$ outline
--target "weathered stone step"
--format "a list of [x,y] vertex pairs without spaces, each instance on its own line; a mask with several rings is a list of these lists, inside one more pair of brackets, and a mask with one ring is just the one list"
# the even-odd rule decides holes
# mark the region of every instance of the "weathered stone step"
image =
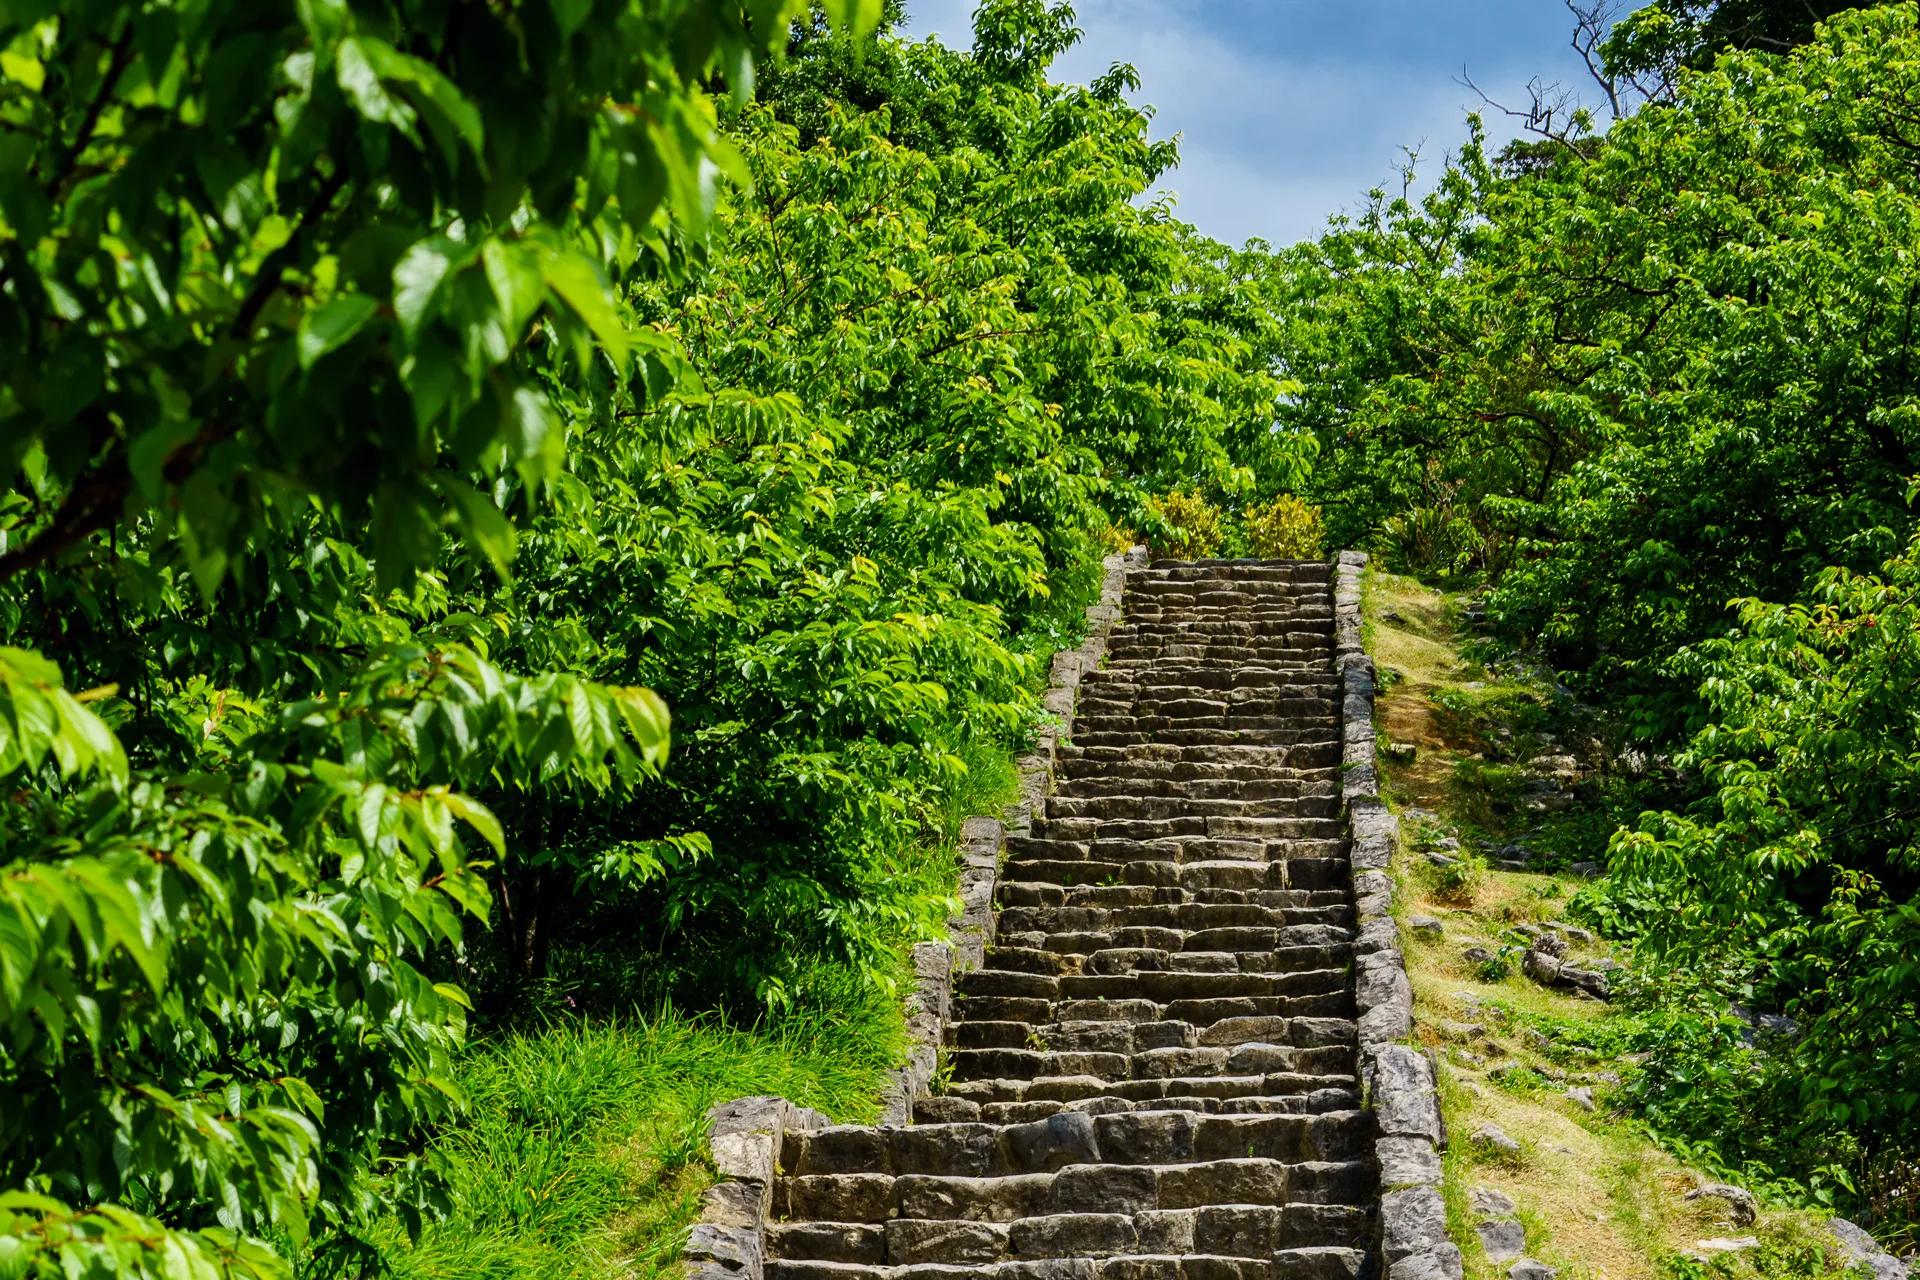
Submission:
[[1002,885],[999,893],[1001,928],[1015,933],[1038,932],[1050,934],[1105,932],[1133,926],[1165,927],[1193,931],[1231,928],[1324,925],[1352,928],[1354,912],[1350,904],[1327,906],[1273,906],[1244,902],[1200,902],[1143,908],[1131,907],[1014,906],[1017,891],[1023,888],[1079,892],[1090,886]]
[[[1285,888],[1282,874],[1289,864],[1266,861],[1223,862],[1212,860],[1188,865],[1166,860],[1107,861],[1096,857],[1045,858],[1024,856],[1010,860],[1003,865],[1000,888],[1007,891],[1016,886],[1047,885],[1065,889],[1087,887],[1180,886],[1192,902],[1244,903],[1248,893],[1316,893],[1320,891]],[[1332,891],[1341,897],[1319,903],[1286,898],[1270,903],[1254,898],[1259,905],[1290,906],[1335,905],[1346,898],[1343,891]],[[1005,892],[996,897],[1004,904],[1017,900]],[[1058,842],[1070,852],[1073,846],[1066,842]]]
[[1332,777],[1263,777],[1254,780],[1241,777],[1213,777],[1212,772],[1194,777],[1151,777],[1121,773],[1111,762],[1088,776],[1063,773],[1053,781],[1055,796],[1140,798],[1163,795],[1199,803],[1214,800],[1339,800],[1341,784]]
[[[1109,975],[1143,972],[1256,973],[1285,973],[1345,967],[1352,959],[1352,944],[1276,949],[1216,950],[1146,947],[1105,947],[1087,952],[1046,945],[1056,938],[1079,939],[1090,935],[1008,934],[987,955],[987,965],[993,969],[1063,976],[1081,974]],[[1039,946],[1024,945],[1030,941],[1041,941]]]
[[953,1081],[946,1096],[977,1104],[982,1118],[1012,1120],[1077,1111],[1099,1116],[1127,1113],[1170,1112],[1193,1115],[1318,1114],[1330,1109],[1321,1104],[1337,1093],[1357,1099],[1351,1072],[1341,1075],[1277,1072],[1246,1076],[1175,1077],[1107,1080],[1095,1075],[981,1078]]
[[788,1134],[784,1141],[779,1167],[786,1176],[880,1173],[895,1177],[923,1173],[980,1178],[1048,1172],[1083,1162],[1174,1163],[1247,1155],[1290,1163],[1363,1160],[1371,1150],[1375,1124],[1371,1112],[1355,1110],[1323,1115],[1162,1116],[1148,1113],[1103,1116],[1069,1113],[1035,1123],[1007,1126],[979,1123],[921,1125],[909,1127],[838,1126]]
[[978,1102],[951,1094],[917,1100],[913,1108],[916,1123],[959,1123],[982,1122],[1002,1124],[1030,1123],[1069,1111],[1101,1116],[1134,1111],[1185,1110],[1200,1114],[1246,1115],[1253,1114],[1318,1115],[1359,1109],[1362,1100],[1350,1077],[1276,1077],[1272,1080],[1284,1080],[1299,1091],[1282,1094],[1253,1094],[1230,1097],[1127,1099],[1107,1093],[1070,1100],[1040,1099],[1005,1102]]
[[[1357,1042],[1354,1024],[1344,1019],[1300,1018],[1241,1019],[1206,1027],[1178,1021],[1134,1021],[1122,1016],[1035,1023],[981,1018],[959,1022],[949,1028],[951,1038],[960,1048],[1028,1048],[1037,1042],[1042,1049],[1102,1051],[1129,1054],[1169,1048],[1221,1048],[1232,1051],[1248,1044],[1308,1049],[1333,1048],[1352,1052]],[[1149,1002],[1103,1002],[1135,1005]]]
[[[1359,1280],[1366,1266],[1366,1253],[1354,1248],[1316,1247],[1278,1250],[1268,1259],[1211,1256],[1180,1248],[1163,1254],[1135,1253],[1101,1258],[1087,1257],[953,1264],[924,1263],[889,1265],[777,1258],[766,1262],[766,1280]],[[1184,1238],[1171,1235],[1168,1246],[1179,1246]],[[1139,1237],[1144,1241],[1154,1239],[1150,1229]]]
[[[1344,836],[1321,839],[1218,839],[1202,836],[1185,836],[1138,840],[1111,838],[1073,838],[1056,835],[1055,819],[1041,818],[1033,825],[1043,834],[1008,838],[1009,857],[1061,861],[1089,860],[1126,863],[1142,862],[1184,867],[1219,866],[1221,879],[1204,870],[1159,872],[1163,879],[1143,882],[1179,884],[1194,888],[1244,884],[1248,870],[1243,864],[1257,864],[1254,871],[1267,885],[1309,887],[1310,862],[1338,861],[1342,866],[1325,869],[1324,887],[1345,887],[1346,846]],[[1259,870],[1271,864],[1288,864],[1299,862],[1303,867],[1272,872]]]
[[1313,950],[1343,956],[1353,940],[1349,931],[1322,925],[1282,929],[1255,927],[1189,931],[1176,928],[1138,926],[1108,931],[1022,932],[1003,929],[998,932],[998,946],[1050,951],[1086,955],[1114,948],[1150,948],[1173,952],[1292,953]]
[[1046,826],[1042,838],[1064,840],[1123,840],[1143,842],[1175,837],[1191,837],[1215,840],[1247,840],[1338,839],[1344,829],[1340,820],[1333,817],[1257,817],[1201,815],[1145,818],[1058,817],[1050,815],[1035,822]]
[[[1052,1173],[973,1177],[929,1174],[831,1174],[776,1178],[773,1190],[774,1219],[883,1224],[902,1219],[1009,1223],[1064,1214],[1192,1209],[1220,1206],[1343,1205],[1351,1209],[1366,1196],[1372,1173],[1370,1160],[1296,1162],[1224,1153],[1181,1163],[1136,1161],[1074,1164]],[[1101,1123],[1156,1119],[1182,1119],[1204,1124],[1240,1120],[1181,1111],[1098,1116]],[[1250,1117],[1255,1120],[1295,1120],[1296,1116]]]
[[1042,1259],[1090,1263],[1097,1259],[1116,1261],[1143,1254],[1154,1257],[1205,1255],[1270,1261],[1281,1247],[1357,1247],[1365,1245],[1372,1217],[1358,1207],[1315,1204],[1257,1205],[1221,1204],[1182,1210],[1148,1210],[1135,1213],[1072,1212],[1017,1218],[1009,1222],[899,1218],[861,1232],[863,1224],[821,1223],[816,1229],[773,1233],[772,1248],[788,1266],[820,1253],[815,1262],[856,1262],[913,1268],[907,1275],[920,1277],[926,1264],[985,1264]]
[[1257,746],[1290,748],[1289,758],[1312,764],[1338,763],[1340,742],[1317,727],[1304,729],[1212,728],[1168,728],[1150,732],[1135,730],[1087,730],[1076,724],[1074,738],[1077,744],[1092,747],[1119,747],[1161,744],[1184,746]]
[[1257,1043],[1233,1047],[1164,1047],[1129,1054],[1059,1047],[955,1049],[949,1056],[954,1080],[1028,1080],[1064,1076],[1093,1076],[1116,1086],[1129,1081],[1294,1075],[1322,1077],[1352,1076],[1356,1066],[1353,1046],[1304,1047]]
[[1164,819],[1185,816],[1214,817],[1281,818],[1303,817],[1336,818],[1341,808],[1337,793],[1310,797],[1294,795],[1265,798],[1199,798],[1177,795],[1153,796],[1127,795],[1079,796],[1057,792],[1047,798],[1047,813],[1050,818],[1083,817],[1102,819]]

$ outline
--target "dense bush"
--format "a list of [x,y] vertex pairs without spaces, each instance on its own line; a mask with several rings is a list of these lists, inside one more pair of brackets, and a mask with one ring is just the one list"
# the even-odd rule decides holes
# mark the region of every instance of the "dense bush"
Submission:
[[1157,558],[1192,559],[1212,557],[1219,552],[1225,533],[1223,513],[1197,490],[1176,490],[1165,495],[1148,499],[1147,507],[1152,521],[1148,535],[1149,550]]
[[1506,165],[1470,144],[1422,200],[1380,195],[1364,213],[1319,241],[1279,255],[1268,287],[1286,327],[1281,362],[1307,392],[1282,404],[1283,422],[1321,436],[1324,460],[1309,488],[1341,545],[1385,528],[1412,568],[1443,567],[1463,555],[1501,577],[1487,611],[1509,633],[1546,643],[1561,666],[1586,671],[1596,686],[1641,691],[1646,729],[1665,734],[1684,729],[1693,692],[1666,661],[1679,647],[1730,628],[1733,597],[1793,598],[1813,572],[1835,563],[1866,570],[1892,551],[1912,525],[1903,492],[1916,463],[1907,247],[1920,213],[1920,180],[1910,162],[1913,120],[1920,117],[1920,37],[1911,5],[1842,14],[1790,57],[1731,53],[1708,72],[1683,74],[1670,103],[1653,104],[1597,135]]
[[1326,533],[1319,509],[1293,495],[1282,494],[1267,503],[1252,507],[1247,511],[1248,540],[1254,555],[1267,558],[1294,559],[1316,559],[1324,553]]
[[[1685,967],[1707,991],[1790,1014],[1803,1028],[1765,1073],[1771,1140],[1812,1150],[1845,1133],[1867,1185],[1920,1137],[1920,834],[1920,741],[1912,698],[1920,683],[1920,560],[1912,546],[1873,576],[1828,570],[1808,606],[1744,602],[1741,634],[1691,650],[1682,661],[1698,672],[1713,719],[1680,760],[1713,787],[1711,799],[1693,814],[1650,813],[1612,842],[1613,897],[1644,954]],[[1729,1147],[1748,1145],[1737,1127],[1724,1135]]]

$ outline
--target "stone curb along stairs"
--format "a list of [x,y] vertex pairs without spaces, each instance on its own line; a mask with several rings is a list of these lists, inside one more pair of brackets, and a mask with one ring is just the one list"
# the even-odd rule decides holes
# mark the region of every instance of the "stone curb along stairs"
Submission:
[[[1109,634],[1120,617],[1126,569],[1146,564],[1146,548],[1136,547],[1126,555],[1105,558],[1100,603],[1087,608],[1087,637],[1079,647],[1055,653],[1043,705],[1051,719],[1037,736],[1034,752],[1018,760],[1019,796],[1003,819],[980,816],[965,819],[959,839],[961,913],[949,923],[951,943],[920,943],[912,951],[915,985],[905,1004],[911,1050],[906,1063],[892,1072],[883,1092],[880,1125],[910,1124],[913,1101],[928,1094],[938,1067],[939,1049],[948,1019],[955,975],[981,966],[994,932],[993,900],[1008,833],[1027,834],[1035,807],[1047,793],[1059,744],[1070,732],[1081,679],[1101,666]],[[762,1280],[765,1255],[765,1229],[785,1135],[831,1127],[831,1118],[770,1095],[734,1099],[708,1111],[711,1156],[720,1180],[704,1194],[702,1213],[683,1250],[687,1280]]]
[[1375,1149],[1380,1185],[1380,1254],[1393,1280],[1462,1280],[1464,1258],[1447,1234],[1440,1153],[1446,1142],[1433,1061],[1423,1053],[1400,1042],[1412,1033],[1412,993],[1401,944],[1399,924],[1391,913],[1394,889],[1389,869],[1398,840],[1399,820],[1380,798],[1374,720],[1376,670],[1361,641],[1362,573],[1369,559],[1362,551],[1340,554],[1335,573],[1335,660],[1342,676],[1342,793],[1348,815],[1358,931],[1355,946],[1355,987],[1362,1069],[1376,1123]]
[[[1021,765],[1021,798],[1005,822],[971,818],[962,831],[962,903],[952,944],[917,947],[908,1014],[915,1050],[887,1086],[880,1129],[838,1125],[778,1098],[741,1098],[711,1111],[713,1160],[721,1176],[684,1251],[690,1278],[994,1275],[1069,1280],[1437,1280],[1462,1276],[1438,1190],[1443,1135],[1432,1061],[1408,1045],[1413,1006],[1387,875],[1398,827],[1379,795],[1373,723],[1374,671],[1360,640],[1362,553],[1343,553],[1334,566],[1304,562],[1160,562],[1112,557],[1086,645],[1057,655],[1046,705],[1060,724]],[[1116,666],[1090,683],[1082,735],[1066,746],[1083,677],[1097,670],[1121,615],[1123,585],[1141,594],[1116,643]],[[959,1080],[946,1098],[925,1098],[943,1041],[955,1047]],[[1009,849],[1006,923],[996,941],[994,906],[1003,851]],[[1356,1069],[1372,1107],[1360,1111]]]

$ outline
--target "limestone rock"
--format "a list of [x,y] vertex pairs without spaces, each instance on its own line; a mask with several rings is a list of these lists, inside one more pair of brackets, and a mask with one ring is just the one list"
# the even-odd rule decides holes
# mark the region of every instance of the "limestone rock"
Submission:
[[1417,914],[1408,916],[1406,920],[1406,927],[1415,934],[1436,939],[1442,937],[1445,931],[1441,921],[1431,916]]
[[1484,1220],[1476,1224],[1475,1229],[1488,1260],[1495,1263],[1506,1262],[1519,1258],[1525,1253],[1526,1241],[1525,1230],[1521,1223],[1512,1219]]
[[1719,1237],[1697,1240],[1689,1254],[1699,1260],[1719,1255],[1741,1252],[1759,1247],[1760,1241],[1756,1236],[1743,1236],[1739,1237]]
[[1526,975],[1542,985],[1552,985],[1559,980],[1562,966],[1558,958],[1542,950],[1532,949],[1525,954],[1522,961],[1522,970]]
[[1583,1111],[1590,1112],[1595,1111],[1595,1104],[1591,1088],[1583,1086],[1577,1086],[1567,1089],[1565,1096]]
[[1508,1269],[1509,1280],[1557,1280],[1557,1270],[1530,1258],[1523,1258]]
[[1722,1202],[1735,1226],[1750,1226],[1758,1219],[1758,1203],[1750,1192],[1742,1188],[1722,1183],[1709,1183],[1687,1193],[1685,1199],[1690,1202],[1708,1200]]
[[1503,1154],[1511,1155],[1518,1154],[1521,1150],[1520,1144],[1496,1125],[1489,1122],[1474,1131],[1470,1136],[1470,1142]]
[[1475,1187],[1470,1190],[1469,1201],[1473,1212],[1488,1218],[1511,1217],[1517,1213],[1517,1203],[1505,1193],[1493,1188]]
[[1901,1260],[1882,1249],[1870,1234],[1856,1224],[1846,1219],[1834,1218],[1826,1224],[1826,1229],[1838,1242],[1843,1256],[1853,1265],[1864,1265],[1871,1269],[1875,1280],[1907,1280],[1910,1269]]

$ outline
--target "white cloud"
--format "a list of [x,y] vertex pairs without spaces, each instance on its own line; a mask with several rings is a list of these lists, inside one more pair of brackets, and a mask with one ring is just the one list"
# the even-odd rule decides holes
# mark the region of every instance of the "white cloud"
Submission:
[[[1058,78],[1085,83],[1119,60],[1135,65],[1143,81],[1138,100],[1157,107],[1153,136],[1181,135],[1183,163],[1161,183],[1179,194],[1180,214],[1210,236],[1236,243],[1256,234],[1277,244],[1316,234],[1330,214],[1359,205],[1370,187],[1394,182],[1406,147],[1417,147],[1433,166],[1467,137],[1466,114],[1479,100],[1455,79],[1468,52],[1491,91],[1520,101],[1531,75],[1570,78],[1577,69],[1559,34],[1562,9],[1550,0],[1484,0],[1480,5],[1407,5],[1396,0],[1353,0],[1339,7],[1275,0],[1079,0],[1076,12],[1085,37],[1054,69]],[[910,0],[910,35],[938,32],[949,45],[970,45],[970,0]],[[1497,141],[1513,135],[1509,121],[1490,112],[1487,123]]]

